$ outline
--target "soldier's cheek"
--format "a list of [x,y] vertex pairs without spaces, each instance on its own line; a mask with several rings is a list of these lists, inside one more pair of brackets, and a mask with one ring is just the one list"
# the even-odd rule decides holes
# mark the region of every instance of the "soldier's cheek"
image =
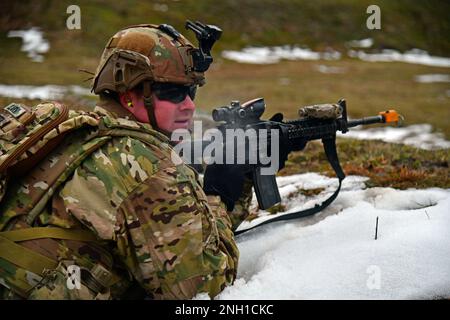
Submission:
[[165,103],[163,107],[161,104],[156,104],[155,107],[155,118],[159,128],[170,132],[174,130],[175,128],[175,123],[176,115],[175,113],[176,109],[176,105],[174,108],[173,104],[167,103]]

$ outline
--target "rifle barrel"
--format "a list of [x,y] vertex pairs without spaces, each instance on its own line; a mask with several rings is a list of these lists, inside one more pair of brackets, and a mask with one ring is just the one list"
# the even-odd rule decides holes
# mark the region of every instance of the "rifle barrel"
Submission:
[[347,126],[348,127],[354,127],[360,125],[364,125],[378,123],[382,123],[386,122],[384,117],[382,115],[378,115],[378,116],[365,117],[360,119],[350,120],[348,121]]

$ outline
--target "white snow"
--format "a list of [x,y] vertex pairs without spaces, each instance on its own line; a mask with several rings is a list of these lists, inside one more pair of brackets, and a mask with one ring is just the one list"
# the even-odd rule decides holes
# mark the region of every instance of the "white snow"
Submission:
[[74,85],[69,86],[49,85],[40,86],[22,85],[4,85],[0,84],[0,96],[16,98],[39,99],[45,100],[58,99],[62,98],[66,94],[72,94],[80,96],[87,95],[91,95],[90,90],[86,88]]
[[[374,188],[364,189],[364,177],[349,176],[344,181],[342,190],[337,199],[324,211],[313,217],[291,222],[279,222],[259,228],[237,237],[238,246],[240,250],[240,262],[237,280],[234,285],[226,288],[217,298],[222,299],[418,299],[450,298],[450,189],[398,190],[387,188]],[[337,180],[313,173],[277,178],[283,200],[289,211],[308,208],[314,203],[323,201],[337,186]],[[326,188],[319,196],[310,197],[295,194],[289,201],[286,197],[298,188]],[[266,218],[262,217],[241,226],[243,229]],[[377,216],[379,220],[377,240],[374,239]],[[206,299],[206,295],[198,295],[196,299]]]
[[344,134],[339,132],[338,135],[345,138],[352,138],[366,140],[381,140],[392,143],[398,143],[415,146],[415,147],[428,150],[441,149],[450,148],[450,141],[446,141],[442,133],[432,132],[432,126],[429,124],[418,124],[402,127],[384,127],[365,129],[352,128],[351,130]]
[[351,47],[362,48],[369,48],[373,45],[374,41],[372,38],[365,38],[367,39],[357,40],[353,40],[349,42],[348,41],[348,45]]
[[450,82],[450,75],[448,74],[421,74],[423,75],[418,75],[414,77],[414,80],[417,82],[422,83],[426,83],[445,82]]
[[[284,59],[287,60],[339,60],[341,57],[341,53],[332,49],[324,52],[317,52],[310,49],[301,47],[297,45],[293,46],[285,45],[284,46],[262,47],[247,47],[239,51],[228,50],[222,51],[221,57],[241,63],[258,64],[270,64],[277,63]],[[439,67],[450,67],[450,58],[444,57],[430,56],[428,52],[417,48],[401,53],[397,50],[385,49],[378,53],[367,53],[361,50],[355,50],[351,49],[347,53],[349,57],[371,62],[390,62],[395,61]],[[360,40],[356,40],[349,42],[350,47],[369,48],[374,44],[371,38]]]
[[316,64],[315,69],[321,73],[328,74],[340,74],[345,72],[345,68],[341,67],[331,66],[321,65],[317,65]]
[[379,53],[368,53],[361,51],[349,50],[348,53],[349,57],[358,58],[364,61],[375,62],[390,62],[395,61],[432,66],[441,67],[450,67],[450,58],[433,56],[430,56],[426,51],[418,49],[414,49],[407,51],[403,54],[398,51],[390,49],[386,49]]
[[273,47],[248,47],[238,51],[226,50],[222,52],[222,57],[227,59],[236,61],[241,63],[262,64],[270,64],[279,62],[283,59],[290,60],[318,60],[322,59],[327,60],[336,60],[340,59],[341,55],[339,52],[331,49],[325,52],[317,52],[313,51],[308,48],[301,48],[298,46],[277,46]]
[[34,62],[41,62],[45,59],[42,54],[48,52],[50,45],[48,41],[43,37],[43,33],[40,29],[36,27],[32,27],[31,29],[25,30],[13,30],[8,32],[8,37],[18,37],[22,38],[22,44],[21,51],[27,52],[27,56]]

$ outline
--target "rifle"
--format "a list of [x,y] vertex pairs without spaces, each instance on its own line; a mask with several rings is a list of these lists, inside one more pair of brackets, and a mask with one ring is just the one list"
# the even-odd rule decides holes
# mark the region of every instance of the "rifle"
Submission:
[[[294,219],[311,215],[323,210],[336,198],[340,190],[345,175],[340,165],[336,149],[336,131],[346,133],[350,128],[361,125],[380,123],[397,123],[403,118],[394,110],[381,111],[378,115],[354,120],[348,120],[347,115],[346,101],[342,99],[336,104],[325,104],[302,107],[299,111],[299,119],[288,121],[283,121],[283,114],[277,114],[270,120],[260,120],[265,110],[265,103],[263,98],[258,98],[240,105],[239,101],[233,101],[230,106],[213,109],[212,116],[215,121],[220,123],[218,129],[224,133],[229,129],[241,129],[245,130],[252,129],[274,129],[279,131],[279,142],[287,153],[303,149],[308,141],[321,139],[323,144],[325,153],[330,164],[336,173],[339,183],[337,190],[321,204],[309,209],[279,216],[248,229],[235,232],[236,235],[264,224],[282,220]],[[258,162],[252,166],[253,185],[260,209],[268,209],[281,201],[275,175],[263,175],[261,171],[264,165]]]

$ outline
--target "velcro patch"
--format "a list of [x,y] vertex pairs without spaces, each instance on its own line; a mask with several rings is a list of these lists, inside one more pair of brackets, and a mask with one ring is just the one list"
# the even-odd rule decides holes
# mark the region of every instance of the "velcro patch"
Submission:
[[7,111],[10,113],[10,114],[16,118],[18,118],[27,111],[22,105],[16,103],[12,103],[10,104],[3,109]]
[[0,128],[2,127],[11,121],[7,116],[0,114]]

